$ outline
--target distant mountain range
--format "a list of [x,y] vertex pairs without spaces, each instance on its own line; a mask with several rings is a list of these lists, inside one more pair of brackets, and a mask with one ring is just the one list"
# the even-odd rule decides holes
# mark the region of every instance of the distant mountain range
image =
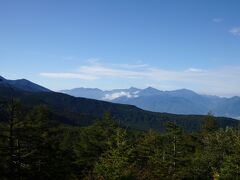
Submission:
[[222,116],[236,118],[240,118],[240,97],[224,98],[216,96],[210,96],[198,94],[192,91],[187,89],[183,89],[172,91],[161,91],[157,89],[150,87],[144,89],[140,89],[132,87],[128,89],[117,89],[109,91],[104,91],[99,89],[83,88],[79,88],[68,90],[62,90],[61,92],[77,97],[82,97],[113,102],[117,103],[134,105],[145,110],[157,112],[162,112],[178,114],[199,114],[203,115],[211,112],[217,116]]
[[[161,113],[146,111],[138,108],[132,105],[126,105],[103,101],[84,98],[78,98],[61,93],[54,92],[27,80],[7,80],[1,77],[0,82],[0,107],[5,104],[12,97],[20,99],[25,110],[26,111],[32,109],[32,107],[39,105],[44,105],[48,107],[52,114],[52,118],[59,123],[81,126],[85,126],[92,123],[97,119],[101,118],[105,112],[110,113],[114,120],[118,122],[122,126],[133,129],[142,130],[154,129],[155,130],[161,131],[165,128],[165,123],[170,121],[176,123],[188,131],[194,131],[200,128],[205,117],[200,115],[180,115],[165,113]],[[141,93],[147,96],[150,94],[159,92],[154,89],[147,89],[137,93],[138,89],[134,88],[130,88],[128,92],[116,90],[111,92],[114,94],[114,99],[111,94],[104,95],[105,99],[116,100],[120,98],[137,98]],[[222,117],[215,117],[216,122],[218,127],[227,127],[225,126],[235,127],[239,125],[239,121],[234,119]],[[4,120],[4,114],[1,114],[1,108],[0,109],[0,121]],[[96,92],[101,91],[95,89],[90,91]],[[97,97],[94,92],[91,97]],[[128,93],[123,96],[124,93]]]

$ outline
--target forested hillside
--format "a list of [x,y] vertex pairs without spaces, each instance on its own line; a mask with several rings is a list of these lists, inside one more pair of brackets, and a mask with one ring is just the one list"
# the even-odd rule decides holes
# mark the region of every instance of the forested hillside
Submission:
[[238,155],[240,155],[239,147],[240,141],[239,121],[228,118],[217,118],[210,115],[200,116],[178,115],[163,113],[156,113],[142,110],[134,106],[118,104],[69,96],[64,94],[52,92],[33,92],[25,91],[9,86],[1,86],[0,91],[0,179],[24,179],[28,180],[37,179],[120,179],[211,179],[218,176],[224,179],[231,179],[240,175]]
[[39,106],[26,110],[20,101],[13,99],[1,108],[0,139],[0,175],[1,179],[64,179],[68,180],[77,179],[211,179],[215,178],[226,179],[237,179],[240,175],[239,163],[240,161],[240,130],[237,128],[217,128],[214,119],[211,115],[206,116],[199,132],[186,132],[179,126],[172,122],[168,122],[164,124],[165,130],[160,133],[152,130],[144,131],[131,130],[126,127],[122,127],[117,123],[107,114],[91,125],[86,127],[79,127],[60,124],[53,120],[53,114],[44,106]]
[[[23,91],[19,89],[11,87],[5,86],[0,87],[0,101],[5,102],[13,97],[20,99],[25,109],[30,109],[34,106],[41,105],[47,106],[52,113],[57,122],[64,123],[64,124],[82,126],[90,125],[97,119],[102,117],[104,113],[108,112],[119,125],[131,128],[131,129],[146,130],[153,129],[159,131],[164,131],[164,124],[167,122],[174,122],[178,125],[182,126],[185,130],[192,131],[199,130],[201,126],[203,120],[206,116],[190,115],[179,115],[164,113],[157,113],[143,110],[131,105],[118,104],[107,102],[82,98],[77,98],[67,95],[61,93],[51,92],[33,92]],[[226,118],[216,117],[215,119],[218,127],[224,128],[228,126],[231,127],[235,127],[238,125],[239,121],[230,118]]]

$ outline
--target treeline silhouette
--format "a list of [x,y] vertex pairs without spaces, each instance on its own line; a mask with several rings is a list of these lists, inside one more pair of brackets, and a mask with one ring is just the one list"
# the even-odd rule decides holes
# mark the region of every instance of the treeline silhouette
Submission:
[[240,178],[240,136],[238,127],[232,128],[219,128],[211,114],[207,115],[204,120],[200,131],[190,132],[184,130],[173,122],[169,122],[165,123],[165,130],[162,132],[133,130],[118,124],[117,121],[113,121],[110,115],[106,114],[91,125],[84,127],[79,127],[60,124],[55,121],[53,115],[46,106],[37,106],[29,110],[25,109],[22,105],[20,101],[12,98],[8,103],[1,107],[0,118],[1,118],[0,129],[0,179],[18,179],[25,180],[40,179],[44,180],[49,179],[117,179],[225,179],[236,179]]

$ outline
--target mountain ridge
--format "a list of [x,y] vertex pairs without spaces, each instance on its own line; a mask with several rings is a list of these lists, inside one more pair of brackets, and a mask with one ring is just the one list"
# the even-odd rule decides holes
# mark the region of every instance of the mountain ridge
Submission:
[[0,86],[6,86],[19,89],[26,91],[33,92],[49,92],[52,91],[44,87],[30,81],[26,79],[9,80],[1,76],[0,77]]
[[[53,116],[57,122],[77,126],[86,126],[91,124],[102,117],[106,112],[111,114],[114,120],[118,122],[120,126],[128,127],[132,129],[143,130],[145,131],[151,129],[158,131],[163,131],[167,122],[173,122],[180,126],[187,131],[193,131],[200,130],[203,122],[206,117],[205,115],[179,115],[166,113],[162,113],[152,112],[140,109],[133,105],[128,105],[96,100],[84,98],[79,98],[68,95],[62,93],[52,92],[36,92],[24,91],[16,88],[11,92],[10,87],[6,86],[0,86],[0,104],[5,103],[12,97],[19,99],[23,103],[24,107],[30,109],[35,106],[43,105],[49,108],[53,114]],[[239,125],[239,121],[231,118],[219,117],[212,117],[215,119],[217,126],[222,128],[231,127],[236,127]]]
[[[100,93],[99,93],[97,98],[93,98],[95,95],[90,93],[88,97],[80,91],[88,91],[87,89],[81,88],[76,97],[82,97],[108,101],[117,103],[134,105],[145,110],[157,112],[162,112],[178,114],[199,114],[204,115],[211,111],[214,115],[228,117],[236,118],[240,117],[240,97],[236,96],[230,98],[206,95],[202,95],[188,89],[181,89],[170,91],[162,91],[152,87],[148,87],[144,89],[134,88],[136,87],[132,87],[128,89],[116,89],[104,91],[105,90],[98,89]],[[60,92],[75,96],[70,90]],[[133,88],[136,91],[132,91]]]

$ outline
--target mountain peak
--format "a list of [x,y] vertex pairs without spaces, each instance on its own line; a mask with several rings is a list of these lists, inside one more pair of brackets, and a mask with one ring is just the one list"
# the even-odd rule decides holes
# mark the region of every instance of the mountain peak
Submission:
[[144,89],[153,90],[153,89],[156,90],[156,89],[150,86],[149,86],[146,88]]
[[152,87],[151,88],[150,86],[140,91],[139,95],[145,96],[158,95],[162,92],[161,91]]
[[14,88],[17,88],[25,91],[34,92],[50,92],[50,90],[41,86],[30,81],[26,79],[9,80],[4,78],[1,75],[0,78],[0,82],[3,82],[3,84],[10,86]]
[[184,89],[179,89],[171,92],[177,93],[186,94],[197,94],[197,93],[191,90],[183,88]]
[[180,89],[176,90],[176,91],[185,92],[194,92],[194,91],[184,88]]
[[134,91],[139,91],[139,89],[135,87],[131,87],[127,90]]
[[1,76],[0,77],[0,81],[2,81],[7,80]]
[[128,89],[137,89],[137,88],[132,86]]
[[146,91],[157,92],[161,91],[157,89],[150,86],[148,87],[142,90]]

